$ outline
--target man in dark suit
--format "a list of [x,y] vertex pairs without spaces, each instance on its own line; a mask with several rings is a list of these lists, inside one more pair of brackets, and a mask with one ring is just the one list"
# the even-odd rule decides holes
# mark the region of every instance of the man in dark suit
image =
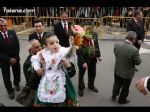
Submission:
[[26,86],[29,86],[30,79],[33,71],[32,72],[31,60],[31,56],[36,55],[37,52],[41,50],[40,44],[38,40],[37,39],[33,39],[32,41],[31,39],[31,44],[30,44],[28,49],[29,51],[29,55],[25,61],[23,65],[23,71],[25,76],[26,82]]
[[44,29],[42,20],[38,19],[34,21],[34,24],[35,32],[33,32],[33,33],[29,35],[29,41],[33,39],[35,39],[39,40],[39,41],[41,45],[41,47],[44,47],[44,38],[43,37],[45,36],[46,32],[44,32]]
[[94,39],[92,39],[94,45],[93,46],[95,49],[94,55],[93,53],[90,57],[88,54],[84,53],[84,46],[79,48],[79,50],[78,48],[76,52],[77,54],[77,60],[79,71],[78,89],[79,96],[83,97],[81,96],[83,96],[83,91],[85,87],[84,80],[84,75],[86,70],[88,69],[88,88],[93,91],[96,92],[98,92],[98,90],[95,86],[94,83],[96,75],[96,68],[97,58],[100,62],[102,60],[101,57],[101,55],[98,42],[98,36],[96,32],[94,31],[93,30],[93,24],[91,23],[87,23],[83,24],[86,25],[88,29],[94,37]]
[[132,79],[134,75],[134,73],[135,65],[139,65],[141,62],[141,58],[140,58],[138,49],[133,45],[135,41],[137,34],[133,31],[128,31],[127,34],[125,42],[121,44],[120,43],[116,43],[114,47],[114,52],[116,60],[115,62],[114,73],[114,77],[115,79],[113,87],[112,96],[112,101],[116,101],[116,96],[118,96],[119,94],[118,103],[123,104],[129,103],[129,100],[127,100],[127,97],[129,93],[129,89]]
[[137,80],[135,85],[138,91],[143,94],[146,95],[147,95],[148,92],[150,95],[150,76],[147,76],[142,78],[138,80]]
[[143,42],[145,37],[145,33],[144,24],[142,19],[143,15],[142,17],[142,11],[138,10],[134,11],[134,18],[131,19],[127,24],[126,30],[129,31],[135,31],[137,33],[136,42],[134,44],[135,47],[139,49],[140,49],[141,45]]
[[70,46],[70,42],[69,42],[71,34],[71,22],[68,22],[68,16],[67,12],[62,12],[61,21],[54,25],[54,30],[55,36],[56,34],[59,40],[60,45],[64,47],[69,47]]
[[10,100],[15,98],[14,89],[12,87],[12,83],[10,79],[10,66],[12,66],[13,76],[14,76],[14,80],[13,82],[15,86],[15,90],[19,91],[20,89],[19,83],[20,81],[20,59],[19,55],[20,49],[19,41],[16,34],[13,30],[7,30],[7,21],[5,19],[1,18],[0,19],[0,65],[1,69],[4,82],[5,88],[6,88],[9,95]]

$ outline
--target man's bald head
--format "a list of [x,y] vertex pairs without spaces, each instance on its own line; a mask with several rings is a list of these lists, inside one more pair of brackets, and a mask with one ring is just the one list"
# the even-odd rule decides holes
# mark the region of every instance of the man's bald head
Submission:
[[38,44],[39,46],[40,44],[40,42],[38,40],[34,39],[31,41],[31,45],[34,46]]
[[30,41],[29,42],[28,50],[29,49],[33,48],[31,47],[34,46],[34,44],[39,43],[39,41],[35,39],[34,39]]
[[29,48],[28,49],[31,54],[35,54],[39,51],[41,50],[40,43],[38,40],[34,39],[30,41]]

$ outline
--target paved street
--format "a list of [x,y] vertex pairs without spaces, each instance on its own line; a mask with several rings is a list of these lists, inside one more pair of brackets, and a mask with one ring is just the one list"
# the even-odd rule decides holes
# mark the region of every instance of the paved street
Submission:
[[[97,76],[95,81],[95,85],[99,90],[98,94],[91,91],[87,88],[87,75],[85,75],[85,81],[86,87],[84,91],[84,96],[79,98],[81,106],[150,106],[150,95],[145,96],[141,94],[136,90],[135,85],[135,81],[140,78],[144,76],[147,76],[150,72],[150,42],[147,42],[142,45],[142,49],[140,51],[140,55],[142,59],[142,64],[138,67],[139,71],[135,73],[135,77],[133,79],[131,84],[130,91],[128,99],[130,100],[130,103],[123,105],[121,105],[116,102],[112,102],[111,100],[111,96],[114,79],[113,77],[114,71],[113,69],[114,67],[115,58],[113,53],[113,49],[115,42],[124,42],[122,41],[104,40],[100,40],[99,43],[102,56],[102,62],[97,64]],[[0,73],[0,102],[7,106],[23,106],[19,104],[14,100],[10,100],[7,93],[3,83],[1,72]],[[24,36],[24,38],[20,39],[20,44],[21,50],[20,49],[21,64],[21,68],[23,64],[23,63],[28,55],[28,51],[27,48],[28,46],[27,37]],[[78,74],[75,74],[77,75],[73,78],[72,79],[76,92],[77,92]],[[25,84],[25,80],[23,72],[21,74],[21,82],[20,84],[22,89]],[[17,96],[18,93],[19,92],[15,92]],[[11,77],[12,79],[14,78],[12,77]]]

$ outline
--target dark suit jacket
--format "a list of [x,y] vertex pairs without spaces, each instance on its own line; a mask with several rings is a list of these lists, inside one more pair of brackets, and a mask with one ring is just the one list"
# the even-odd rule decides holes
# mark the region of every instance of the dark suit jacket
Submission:
[[58,23],[54,25],[54,34],[57,35],[57,36],[59,40],[60,45],[64,47],[69,47],[70,46],[69,39],[71,35],[71,22],[68,22],[68,35],[69,36],[65,37],[63,27],[61,22],[58,22]]
[[[97,63],[97,57],[101,57],[100,48],[99,50],[98,36],[96,32],[93,32],[93,36],[95,37],[94,42],[94,46],[96,50],[96,52],[95,50],[96,56],[92,58],[89,56],[87,55],[89,54],[85,54],[84,55],[83,50],[84,49],[80,48],[76,51],[78,58],[78,64],[83,65],[84,63],[88,63],[89,61],[96,61]],[[92,59],[93,60],[91,60],[91,59]]]
[[145,33],[144,24],[142,20],[138,23],[140,24],[139,27],[133,18],[127,23],[127,27],[126,30],[129,31],[135,31],[137,34],[137,40],[142,40],[143,42],[145,35]]
[[28,85],[31,74],[31,69],[30,71],[31,67],[31,57],[32,55],[30,53],[29,55],[25,61],[23,65],[23,70],[26,80],[26,81]]
[[40,41],[37,34],[38,33],[34,32],[33,33],[29,35],[29,40],[28,41],[35,39],[39,40],[40,44],[41,44],[42,47],[44,43],[44,41],[43,37],[45,36],[47,32],[44,32],[43,35],[42,39],[40,39]]
[[139,55],[139,52],[137,48],[131,44],[130,44],[126,42],[125,42],[121,44],[120,43],[116,43],[114,47],[114,52],[116,60],[115,63],[114,71],[116,75],[122,78],[127,79],[132,79],[134,75],[135,67],[135,65],[139,65],[142,61]]
[[0,64],[7,63],[9,63],[11,57],[12,58],[16,58],[17,61],[21,60],[20,59],[19,54],[20,50],[20,46],[19,41],[15,32],[16,31],[11,30],[7,30],[8,33],[8,37],[10,41],[10,46],[9,46],[6,44],[5,43],[4,39],[2,34],[0,32]]

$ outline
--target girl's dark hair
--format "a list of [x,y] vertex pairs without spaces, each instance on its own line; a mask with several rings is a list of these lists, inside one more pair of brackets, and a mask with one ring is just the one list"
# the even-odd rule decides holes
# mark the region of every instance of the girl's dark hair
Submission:
[[44,44],[47,45],[47,39],[55,36],[58,37],[53,33],[47,33],[44,37]]

